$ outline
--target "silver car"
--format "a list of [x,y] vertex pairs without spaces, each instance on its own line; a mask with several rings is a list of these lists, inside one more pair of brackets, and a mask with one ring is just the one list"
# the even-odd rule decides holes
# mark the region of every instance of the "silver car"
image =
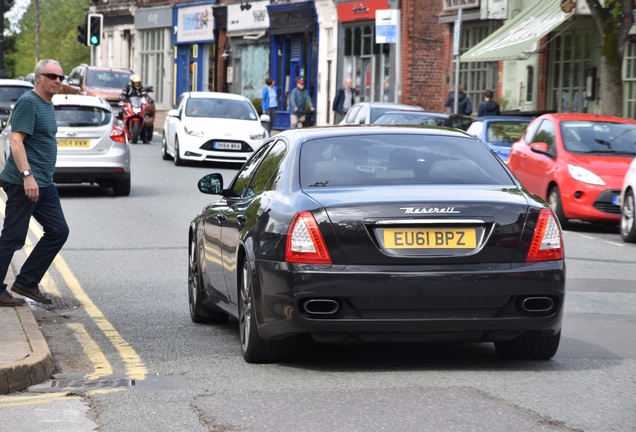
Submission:
[[[115,196],[129,196],[131,188],[131,172],[130,147],[123,130],[118,124],[110,106],[103,98],[93,96],[56,94],[52,97],[56,112],[58,154],[54,176],[55,183],[95,183],[102,187],[112,187]],[[11,132],[11,118],[0,136],[4,150],[5,162],[10,156],[9,139]]]

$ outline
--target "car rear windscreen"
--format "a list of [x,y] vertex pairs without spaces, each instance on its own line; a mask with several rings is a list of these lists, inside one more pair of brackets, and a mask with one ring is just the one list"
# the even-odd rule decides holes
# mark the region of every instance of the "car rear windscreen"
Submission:
[[56,120],[58,127],[91,127],[108,125],[110,123],[112,114],[111,111],[99,107],[85,106],[66,105],[55,107]]
[[372,135],[346,136],[317,139],[305,142],[301,149],[301,179],[302,187],[362,186],[404,184],[438,185],[447,184],[459,184],[514,185],[513,180],[497,158],[480,142],[471,138],[429,135],[406,135],[378,134]]

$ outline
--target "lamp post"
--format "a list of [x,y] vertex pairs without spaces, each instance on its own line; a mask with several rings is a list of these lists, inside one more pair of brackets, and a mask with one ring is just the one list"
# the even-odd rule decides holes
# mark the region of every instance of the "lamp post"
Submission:
[[224,69],[223,92],[228,92],[228,83],[232,81],[231,75],[228,82],[228,77],[231,73],[229,66],[229,62],[231,53],[231,49],[229,44],[228,39],[225,39],[223,50],[223,52],[221,56],[223,60]]

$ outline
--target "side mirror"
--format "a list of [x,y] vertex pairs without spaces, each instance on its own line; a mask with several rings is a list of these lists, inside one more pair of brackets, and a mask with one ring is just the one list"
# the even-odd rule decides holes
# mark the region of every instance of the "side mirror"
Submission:
[[80,86],[80,79],[78,78],[67,79],[68,84],[72,86]]
[[549,147],[547,143],[541,142],[536,142],[531,144],[530,143],[530,147],[531,151],[536,153],[545,155],[552,158],[555,156],[549,152]]
[[223,189],[223,178],[221,174],[217,173],[213,173],[205,176],[200,179],[198,183],[198,187],[199,191],[205,194],[218,195],[222,193]]
[[263,125],[264,127],[266,122],[268,124],[271,123],[271,119],[269,115],[263,114],[260,117],[260,121]]
[[167,116],[170,117],[179,117],[179,111],[176,109],[171,109],[167,112]]

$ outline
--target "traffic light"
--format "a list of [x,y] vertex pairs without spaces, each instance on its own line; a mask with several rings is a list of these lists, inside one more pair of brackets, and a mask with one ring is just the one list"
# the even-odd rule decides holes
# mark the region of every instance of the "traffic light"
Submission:
[[88,46],[99,46],[101,42],[102,33],[103,15],[101,14],[88,14]]
[[77,27],[78,31],[78,34],[77,41],[83,45],[87,45],[88,43],[87,36],[87,32],[88,16],[86,16],[85,19],[84,24]]

